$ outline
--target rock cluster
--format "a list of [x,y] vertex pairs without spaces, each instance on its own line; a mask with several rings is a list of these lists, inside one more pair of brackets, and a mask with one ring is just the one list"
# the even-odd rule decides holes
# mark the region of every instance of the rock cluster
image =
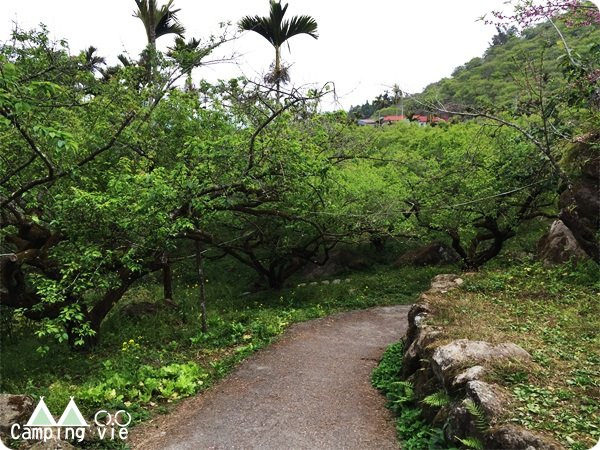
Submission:
[[[442,328],[429,325],[427,318],[435,314],[432,305],[432,300],[461,285],[464,281],[457,275],[446,274],[436,276],[431,283],[431,287],[411,309],[408,315],[408,327],[403,364],[403,377],[413,382],[415,394],[418,400],[437,392],[444,391],[452,397],[452,402],[440,409],[424,406],[424,417],[437,426],[443,426],[446,439],[457,444],[459,438],[476,437],[489,449],[521,450],[562,449],[560,445],[550,438],[513,425],[504,425],[501,420],[509,406],[510,396],[501,386],[485,381],[485,376],[493,365],[507,361],[526,364],[532,359],[523,348],[511,343],[492,344],[487,342],[462,339],[449,342],[444,336]],[[472,414],[474,409],[481,412],[480,416]]]

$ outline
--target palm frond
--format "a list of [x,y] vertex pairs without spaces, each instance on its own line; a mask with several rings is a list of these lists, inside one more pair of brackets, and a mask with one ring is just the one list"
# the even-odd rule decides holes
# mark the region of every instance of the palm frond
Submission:
[[172,9],[173,0],[171,0],[156,11],[155,16],[156,23],[155,28],[156,38],[168,34],[176,34],[181,37],[185,33],[185,28],[180,23],[177,17],[177,14],[181,9]]
[[85,50],[84,55],[87,66],[93,69],[97,69],[97,66],[105,64],[105,58],[102,57],[95,54],[98,48],[91,46]]
[[122,54],[119,54],[117,57],[124,67],[128,67],[133,65],[132,61],[126,56]]
[[271,23],[267,17],[254,16],[246,16],[240,20],[238,24],[240,31],[253,31],[264,37],[266,39],[273,45],[277,45],[274,35],[275,35],[274,31]]
[[269,16],[264,17],[258,16],[246,16],[239,21],[238,26],[241,31],[253,31],[259,34],[269,41],[274,47],[279,47],[288,39],[299,34],[308,34],[314,38],[318,38],[317,29],[317,23],[315,19],[309,16],[295,16],[288,20],[283,20],[288,7],[287,3],[283,5],[278,1],[271,0]]
[[[185,29],[178,21],[177,14],[181,9],[173,9],[173,0],[169,0],[166,4],[158,8],[155,2],[150,2],[147,0],[135,0],[138,9],[134,11],[134,16],[140,19],[144,25],[149,36],[151,34],[147,31],[154,29],[154,33],[156,38],[169,34],[176,34],[181,37],[184,33]],[[152,16],[155,22],[150,24]],[[155,8],[152,15],[150,8]]]
[[284,37],[283,41],[284,41],[296,35],[301,34],[307,34],[316,39],[318,39],[317,27],[317,23],[315,19],[310,16],[302,15],[304,16],[296,16],[292,17],[289,21],[284,21],[282,28],[282,34]]

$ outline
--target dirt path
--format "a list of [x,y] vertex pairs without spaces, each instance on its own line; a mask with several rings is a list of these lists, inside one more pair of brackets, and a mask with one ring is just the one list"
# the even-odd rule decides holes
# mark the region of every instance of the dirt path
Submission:
[[408,307],[403,305],[348,312],[294,325],[274,344],[245,360],[233,373],[211,389],[182,403],[174,413],[156,419],[134,430],[131,443],[134,449],[204,449],[227,448],[304,449],[397,449],[394,426],[390,415],[384,406],[384,398],[370,386],[370,374],[387,345],[399,339],[405,332]]

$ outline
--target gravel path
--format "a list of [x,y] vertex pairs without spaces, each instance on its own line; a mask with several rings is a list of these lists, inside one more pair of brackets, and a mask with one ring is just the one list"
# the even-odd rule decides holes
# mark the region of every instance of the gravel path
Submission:
[[204,393],[181,403],[174,413],[158,418],[133,430],[131,442],[134,449],[219,449],[223,448],[302,449],[398,449],[392,418],[384,405],[384,399],[370,384],[370,374],[387,345],[400,339],[406,331],[406,317],[409,306],[402,305],[347,312],[291,326],[277,342],[242,362],[232,374]]

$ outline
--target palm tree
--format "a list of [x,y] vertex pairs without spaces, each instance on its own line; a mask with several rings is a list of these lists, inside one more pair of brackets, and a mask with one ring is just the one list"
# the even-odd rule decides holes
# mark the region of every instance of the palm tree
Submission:
[[307,34],[318,40],[316,20],[310,16],[305,15],[292,17],[288,20],[284,20],[284,16],[288,7],[288,4],[281,5],[280,1],[270,0],[270,13],[268,17],[252,16],[247,16],[241,19],[239,23],[240,30],[245,31],[253,31],[259,34],[269,41],[275,50],[275,60],[272,72],[266,81],[277,84],[277,94],[279,98],[279,91],[280,83],[289,81],[289,76],[286,68],[282,66],[281,59],[281,47],[287,40],[296,35],[303,34]]
[[184,27],[180,24],[177,18],[177,14],[181,9],[172,9],[173,0],[169,0],[168,3],[158,8],[156,4],[156,0],[135,0],[138,9],[134,12],[134,16],[141,20],[145,28],[147,36],[148,42],[151,46],[155,46],[156,39],[167,34],[175,34],[182,36],[185,31]]
[[148,43],[147,47],[142,54],[142,60],[146,68],[146,72],[147,82],[153,78],[154,67],[156,59],[156,39],[167,34],[176,34],[181,37],[186,29],[178,22],[177,15],[180,9],[172,9],[173,0],[169,0],[168,3],[159,8],[156,4],[156,0],[135,0],[138,9],[134,12],[134,16],[140,19],[145,27]]

